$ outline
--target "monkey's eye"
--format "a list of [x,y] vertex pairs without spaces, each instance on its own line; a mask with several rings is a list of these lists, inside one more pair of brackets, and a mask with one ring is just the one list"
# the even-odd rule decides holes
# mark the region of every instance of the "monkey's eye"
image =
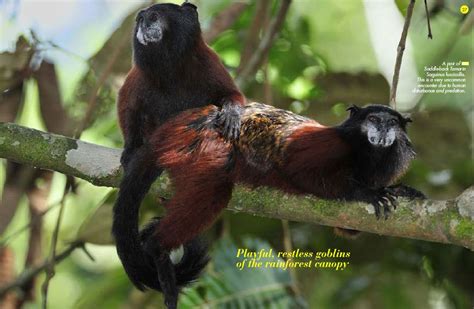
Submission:
[[152,21],[152,23],[157,21],[158,19],[158,14],[154,12],[150,14],[148,18],[151,23]]
[[393,118],[389,120],[389,125],[393,125],[392,126],[398,125],[398,120]]
[[369,116],[367,119],[372,122],[376,123],[379,122],[379,118],[375,116],[371,115],[373,116]]

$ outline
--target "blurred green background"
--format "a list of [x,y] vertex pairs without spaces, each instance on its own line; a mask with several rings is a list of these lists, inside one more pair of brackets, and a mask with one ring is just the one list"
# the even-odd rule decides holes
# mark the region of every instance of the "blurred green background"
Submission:
[[[332,228],[296,222],[285,222],[226,211],[221,220],[206,234],[211,243],[213,260],[203,280],[185,291],[180,301],[181,308],[285,308],[296,307],[319,308],[472,308],[474,304],[474,253],[464,248],[421,241],[366,234],[353,241],[334,236]],[[80,139],[93,143],[118,148],[123,146],[114,105],[117,91],[131,65],[130,38],[136,11],[150,3],[145,1],[48,1],[0,0],[0,121],[13,121],[26,126],[72,136],[92,100],[97,105]],[[281,31],[262,67],[243,84],[243,92],[251,99],[291,110],[330,125],[342,121],[346,115],[345,108],[351,104],[388,103],[392,69],[408,0],[387,1],[375,0],[294,0]],[[473,138],[474,132],[472,15],[461,15],[459,5],[466,4],[474,9],[472,1],[428,0],[434,39],[427,40],[426,15],[422,0],[416,3],[401,75],[398,108],[411,113],[414,121],[408,129],[418,156],[403,181],[423,191],[432,199],[454,198],[474,183]],[[87,249],[96,260],[92,262],[84,252],[77,250],[57,267],[49,289],[49,308],[149,308],[162,306],[161,296],[155,293],[142,294],[132,288],[122,269],[110,239],[110,212],[115,196],[115,190],[95,186],[77,179],[74,192],[67,194],[58,245],[60,251],[77,238],[77,234],[89,230]],[[62,174],[39,171],[3,161],[0,167],[0,184],[4,185],[0,229],[0,286],[23,271],[25,266],[34,267],[48,255],[66,179]],[[272,16],[278,8],[280,1],[266,0],[256,1],[196,0],[204,33],[216,27],[215,16],[235,9],[235,21],[208,41],[235,77],[253,53]],[[350,265],[344,272],[325,269],[288,271],[265,269],[254,271],[240,271],[235,268],[235,247],[287,249],[284,238],[292,238],[293,247],[308,251],[326,251],[329,247],[351,252]],[[423,66],[438,65],[445,61],[469,61],[466,94],[414,96],[412,79],[423,75]],[[41,303],[42,274],[30,292],[32,299],[22,305],[26,308],[38,308]],[[156,214],[156,198],[151,196],[146,200],[145,218]]]

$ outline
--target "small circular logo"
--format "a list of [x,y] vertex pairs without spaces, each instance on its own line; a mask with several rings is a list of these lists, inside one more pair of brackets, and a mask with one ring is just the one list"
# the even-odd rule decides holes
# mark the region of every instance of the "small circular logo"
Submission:
[[470,11],[468,10],[470,10],[468,5],[464,4],[460,6],[460,12],[465,15],[466,14]]

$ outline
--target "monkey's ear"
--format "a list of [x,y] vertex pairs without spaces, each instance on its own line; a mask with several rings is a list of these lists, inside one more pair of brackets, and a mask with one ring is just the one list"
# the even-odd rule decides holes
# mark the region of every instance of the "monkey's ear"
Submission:
[[400,115],[402,116],[401,117],[405,125],[409,123],[413,122],[411,118],[411,114],[409,113],[404,113]]
[[356,113],[360,111],[360,107],[356,106],[358,105],[353,104],[345,110],[350,111],[350,116],[352,116],[356,114]]
[[189,7],[195,9],[193,10],[197,10],[197,6],[191,3],[190,3],[186,0],[182,5],[182,7]]

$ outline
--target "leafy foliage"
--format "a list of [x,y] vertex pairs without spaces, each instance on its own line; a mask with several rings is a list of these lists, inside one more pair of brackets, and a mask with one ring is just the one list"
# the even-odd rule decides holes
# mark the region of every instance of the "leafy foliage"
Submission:
[[[240,271],[236,264],[243,261],[244,257],[236,257],[238,246],[228,237],[222,239],[216,244],[213,255],[213,260],[209,270],[194,287],[186,289],[179,302],[182,308],[252,308],[286,308],[305,307],[304,303],[289,292],[293,283],[289,271],[278,268],[245,268]],[[265,241],[254,238],[245,238],[242,247],[255,252],[262,250],[268,251],[272,247]],[[258,261],[265,263],[270,258],[262,258]]]

